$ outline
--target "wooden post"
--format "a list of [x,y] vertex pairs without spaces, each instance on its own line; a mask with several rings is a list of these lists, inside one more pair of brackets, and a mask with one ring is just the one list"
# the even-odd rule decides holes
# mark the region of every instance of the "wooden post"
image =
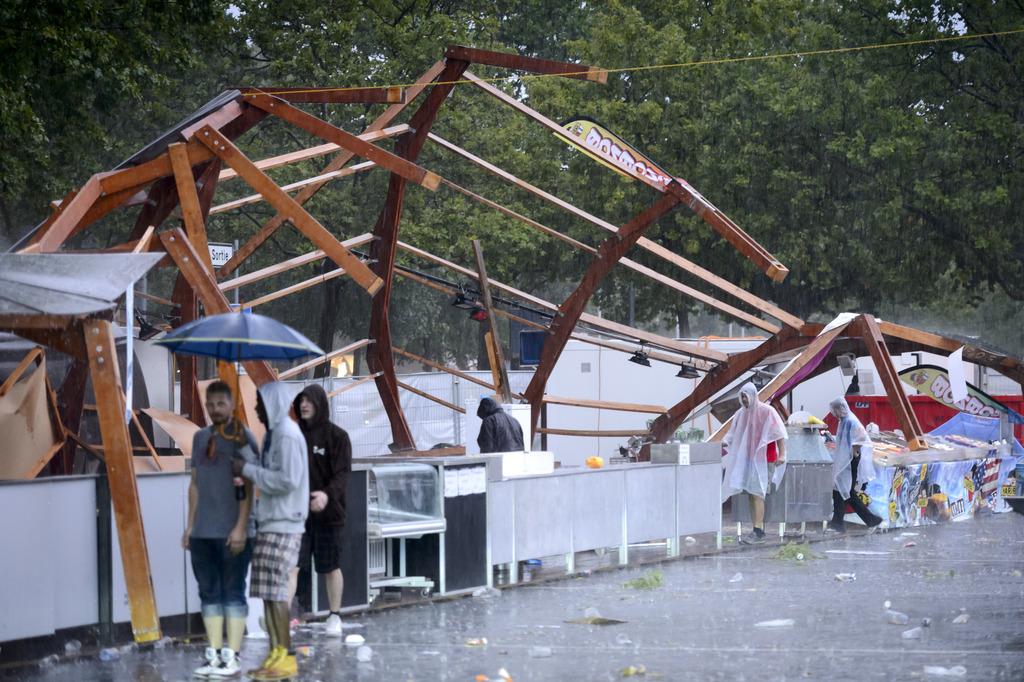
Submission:
[[472,242],[474,250],[482,297],[490,330],[487,338],[489,355],[493,355],[492,362],[492,371],[499,396],[503,404],[510,404],[512,400],[510,385],[501,344],[501,340],[491,295],[482,248],[479,240],[474,239]]
[[[417,449],[400,403],[393,356],[389,313],[394,277],[394,264],[406,184],[406,180],[393,172],[390,177],[385,203],[374,228],[374,241],[371,246],[372,270],[383,282],[382,288],[373,299],[368,337],[377,342],[367,350],[366,359],[371,372],[380,373],[376,380],[377,389],[391,425],[393,442],[400,449]],[[426,98],[411,118],[410,125],[416,132],[399,139],[395,149],[396,155],[410,162],[416,162],[439,110],[454,86],[455,82],[469,65],[463,61],[449,60],[437,76],[436,81]]]
[[877,369],[891,406],[911,451],[927,449],[927,444],[924,440],[922,430],[901,382],[898,373],[892,364],[890,354],[877,322],[873,316],[864,314],[857,321],[859,331]]
[[152,583],[146,542],[134,470],[132,445],[124,417],[125,410],[115,345],[110,321],[87,320],[82,326],[96,401],[97,410],[122,559],[125,582],[129,600],[132,628],[135,641],[140,643],[160,640],[161,634]]

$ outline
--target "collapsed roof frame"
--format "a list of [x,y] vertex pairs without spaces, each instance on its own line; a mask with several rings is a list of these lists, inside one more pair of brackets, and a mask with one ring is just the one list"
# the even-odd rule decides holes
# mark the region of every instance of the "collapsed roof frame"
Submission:
[[[673,178],[666,184],[637,176],[662,196],[619,228],[515,176],[430,131],[440,109],[458,83],[468,83],[567,141],[570,137],[561,126],[467,70],[472,63],[604,83],[607,75],[599,67],[550,61],[453,45],[409,88],[241,88],[222,96],[116,170],[97,174],[54,206],[54,212],[34,233],[22,252],[50,252],[115,208],[142,205],[128,241],[112,250],[134,249],[180,205],[184,231],[164,231],[145,248],[166,251],[180,272],[172,298],[184,323],[197,315],[196,296],[210,313],[229,309],[225,292],[327,257],[339,267],[252,300],[257,306],[340,276],[349,276],[373,297],[367,345],[368,363],[391,426],[395,447],[415,451],[415,445],[399,401],[393,354],[402,350],[392,343],[389,313],[393,281],[398,275],[442,291],[444,287],[395,266],[399,249],[475,280],[477,273],[398,240],[405,189],[410,181],[434,192],[442,185],[594,257],[576,289],[558,306],[488,278],[489,285],[553,313],[547,327],[496,308],[495,313],[548,331],[541,361],[524,395],[531,405],[535,427],[545,398],[546,381],[570,338],[630,353],[636,348],[576,332],[584,326],[650,347],[656,359],[674,363],[689,360],[709,373],[691,394],[659,415],[650,434],[656,442],[668,438],[695,406],[781,348],[814,347],[816,327],[642,236],[651,224],[683,203],[775,281],[781,281],[789,270],[684,180]],[[732,357],[586,314],[584,310],[601,281],[618,264],[773,336],[759,348]],[[612,233],[595,249],[416,164],[427,140],[496,177],[592,225]],[[302,207],[328,182],[380,167],[391,173],[385,204],[371,233],[341,242]],[[277,210],[216,273],[207,255],[205,227],[208,216],[263,200]],[[231,142],[267,116],[274,116],[325,141],[322,145],[252,162]],[[225,280],[288,220],[319,249],[234,280]],[[352,135],[294,106],[307,103],[390,103],[361,135]],[[693,288],[625,257],[634,244],[779,323],[772,322]],[[318,175],[281,187],[263,171],[339,151]],[[878,337],[894,336],[927,348],[945,350],[956,341],[912,330],[881,326]],[[257,193],[215,206],[212,202],[218,183],[238,177],[246,181]],[[198,416],[194,361],[183,359],[183,411]],[[1019,362],[1005,357],[984,356],[981,362],[1019,379]],[[266,363],[250,363],[248,370],[258,385],[278,376]],[[396,118],[425,91],[427,95],[407,124],[393,124]],[[370,243],[369,265],[349,249]],[[396,137],[394,153],[372,143]],[[593,401],[578,399],[577,407],[592,407]],[[330,360],[331,353],[306,367]],[[348,167],[355,156],[365,160]]]
[[[113,210],[141,206],[128,239],[108,252],[166,252],[159,264],[176,266],[179,272],[171,298],[182,325],[198,316],[200,301],[207,314],[229,311],[225,292],[327,257],[338,266],[333,272],[274,291],[275,298],[300,291],[333,277],[349,276],[373,297],[368,338],[278,375],[265,361],[245,364],[256,385],[289,376],[353,348],[366,347],[371,374],[334,392],[373,380],[390,421],[394,443],[400,449],[416,449],[399,401],[398,390],[414,390],[395,376],[394,354],[411,357],[459,376],[469,376],[394,346],[388,313],[396,275],[447,293],[447,287],[394,264],[400,248],[477,280],[474,272],[399,241],[399,230],[405,191],[409,181],[435,192],[441,184],[593,256],[574,294],[557,306],[487,278],[487,284],[554,313],[547,327],[496,307],[493,312],[548,332],[542,359],[525,394],[532,406],[534,428],[543,403],[659,414],[651,431],[580,432],[543,426],[547,434],[625,436],[646,434],[658,442],[667,439],[697,406],[773,354],[804,349],[785,374],[793,377],[824,345],[846,331],[859,335],[878,367],[913,448],[921,445],[919,429],[898,385],[894,385],[886,338],[912,347],[949,353],[962,345],[959,341],[862,317],[837,330],[822,331],[642,236],[655,219],[685,204],[772,279],[780,282],[789,271],[691,186],[675,177],[666,185],[648,182],[661,197],[618,228],[430,134],[433,123],[456,83],[465,80],[564,139],[566,133],[550,119],[466,71],[472,63],[605,83],[606,73],[597,68],[455,46],[408,88],[297,88],[275,89],[242,88],[223,94],[114,170],[96,174],[52,206],[52,214],[15,248],[20,253],[51,253]],[[95,318],[79,321],[76,333],[67,336],[67,322],[54,319],[9,323],[14,332],[80,358],[92,371],[121,542],[135,638],[142,642],[159,636],[127,429],[109,320]],[[632,346],[579,333],[582,324],[618,338],[634,339],[651,347],[650,357],[667,363],[696,358],[708,373],[690,394],[671,407],[606,402],[546,395],[546,382],[569,338],[631,353]],[[598,284],[619,264],[774,335],[755,349],[731,356],[588,315],[584,311]],[[613,233],[594,249],[451,182],[416,164],[428,140],[584,221]],[[328,181],[379,167],[391,173],[386,200],[371,235],[341,241],[302,207]],[[215,207],[218,212],[265,200],[277,210],[219,271],[214,271],[207,247],[206,228],[219,182],[241,177],[257,194]],[[320,146],[253,162],[232,142],[270,115],[324,140]],[[232,281],[222,281],[243,263],[287,220],[318,249]],[[293,106],[306,103],[386,103],[391,105],[359,135],[353,135]],[[635,244],[782,324],[776,325],[624,258]],[[266,173],[267,169],[339,151],[317,176],[281,188]],[[181,410],[197,422],[202,419],[194,358],[182,357]],[[1024,385],[1024,368],[1020,361],[968,346],[965,359],[994,368]],[[424,91],[428,93],[407,124],[391,126],[396,117]],[[183,227],[155,232],[179,205]],[[370,264],[350,249],[370,243]],[[396,135],[394,153],[372,143]],[[459,411],[464,409],[416,389],[417,394]],[[782,374],[762,392],[766,397],[786,381]],[[80,389],[71,397],[79,414],[84,397]],[[234,372],[230,364],[220,363],[221,374]],[[345,168],[358,155],[364,162]]]

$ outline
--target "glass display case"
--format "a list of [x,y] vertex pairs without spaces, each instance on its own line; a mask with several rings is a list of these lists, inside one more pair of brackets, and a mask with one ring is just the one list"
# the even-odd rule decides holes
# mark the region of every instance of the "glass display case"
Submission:
[[368,535],[370,539],[409,538],[420,537],[425,534],[442,532],[446,529],[442,506],[442,491],[437,467],[426,464],[410,463],[375,465],[368,473]]
[[426,597],[436,588],[436,581],[424,575],[408,575],[407,562],[422,538],[434,536],[442,537],[447,527],[443,509],[443,491],[439,467],[422,463],[383,463],[373,466],[367,473],[367,536],[370,559],[368,593],[371,601],[377,598],[384,590],[419,589]]

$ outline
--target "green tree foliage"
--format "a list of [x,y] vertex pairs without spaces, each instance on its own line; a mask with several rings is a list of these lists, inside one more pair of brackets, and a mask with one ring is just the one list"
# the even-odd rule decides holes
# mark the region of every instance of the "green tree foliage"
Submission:
[[[765,60],[746,58],[1003,31],[1024,27],[1024,4],[902,0],[712,2],[708,0],[611,0],[587,3],[364,0],[360,2],[88,2],[61,3],[8,2],[0,10],[0,196],[9,240],[43,216],[47,203],[98,170],[108,168],[227,85],[377,85],[410,83],[454,43],[617,68],[671,64],[683,66],[611,73],[607,86],[473,66],[476,75],[501,77],[498,85],[557,121],[581,115],[593,117],[699,190],[792,269],[785,283],[773,284],[700,219],[681,207],[647,231],[650,238],[807,319],[826,319],[843,310],[863,310],[910,322],[927,319],[933,328],[993,325],[976,331],[1022,353],[1024,342],[1015,314],[1024,298],[1024,232],[1019,209],[1024,199],[1024,34]],[[439,135],[612,223],[621,224],[656,199],[654,191],[602,167],[475,88],[459,85],[433,128]],[[574,288],[590,259],[584,254],[444,187],[435,193],[410,187],[402,219],[402,239],[471,268],[471,238],[482,239],[491,276],[557,302]],[[429,357],[470,365],[479,351],[476,330],[435,291],[399,280],[392,319],[397,344]],[[638,322],[662,330],[699,318],[692,332],[723,332],[701,306],[647,279],[619,269],[601,286],[592,309],[625,322],[632,289]],[[419,161],[446,178],[594,247],[608,234],[428,144]],[[370,303],[356,285],[341,278],[265,308],[328,343],[331,327],[348,339],[364,336]],[[308,206],[329,229],[346,238],[371,230],[383,203],[388,176],[373,171],[327,185]],[[316,143],[311,137],[270,119],[238,141],[256,159]],[[263,203],[212,218],[211,238],[243,240],[274,213]],[[249,269],[313,248],[286,226],[245,267]],[[309,108],[347,130],[360,131],[383,107],[353,105]],[[630,257],[734,304],[727,296],[636,248]],[[315,175],[327,161],[319,159],[271,172],[280,183]],[[450,279],[460,279],[421,260],[403,256],[400,263]],[[220,188],[224,199],[252,193],[237,179]],[[249,298],[282,285],[272,280],[243,294]],[[331,309],[328,317],[310,317],[309,310]],[[317,274],[313,266],[287,279]]]

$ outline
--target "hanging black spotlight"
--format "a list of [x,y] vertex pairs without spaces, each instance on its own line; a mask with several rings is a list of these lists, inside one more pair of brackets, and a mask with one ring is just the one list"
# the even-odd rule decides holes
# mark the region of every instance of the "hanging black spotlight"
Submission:
[[643,345],[641,348],[635,351],[629,359],[629,361],[642,366],[652,367],[647,354],[643,349]]
[[685,362],[681,363],[679,372],[675,376],[681,378],[694,379],[699,378],[700,375],[696,366]]
[[456,293],[451,302],[452,306],[460,309],[469,310],[473,310],[477,308],[477,304],[463,292],[461,291]]

